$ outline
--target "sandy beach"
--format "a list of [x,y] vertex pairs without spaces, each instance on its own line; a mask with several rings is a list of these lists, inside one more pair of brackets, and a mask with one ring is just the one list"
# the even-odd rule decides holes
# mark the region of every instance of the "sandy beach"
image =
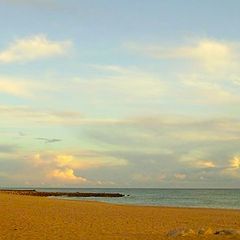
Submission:
[[[106,204],[108,203],[74,201],[51,199],[42,197],[24,196],[2,193],[0,193],[0,240],[45,239],[73,239],[93,240],[100,239],[161,239],[240,239],[240,235],[217,235],[213,233],[200,235],[196,233],[201,229],[210,229],[212,232],[224,229],[229,229],[240,230],[240,210],[196,209],[156,207],[150,207]],[[181,237],[168,236],[169,232],[181,229],[191,229],[195,232],[190,236]]]

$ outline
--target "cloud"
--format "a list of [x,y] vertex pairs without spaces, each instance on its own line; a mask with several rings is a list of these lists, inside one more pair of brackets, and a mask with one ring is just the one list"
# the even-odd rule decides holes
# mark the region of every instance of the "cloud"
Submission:
[[202,169],[215,168],[216,166],[212,161],[208,160],[205,159],[208,158],[208,154],[206,151],[200,150],[192,150],[185,154],[180,157],[180,162],[181,162],[193,168],[198,168]]
[[8,94],[8,95],[21,98],[26,98],[38,100],[46,100],[53,99],[54,94],[58,93],[64,88],[60,84],[49,80],[45,80],[45,78],[38,78],[38,77],[34,79],[22,76],[0,75],[0,93]]
[[[238,119],[216,118],[215,119],[173,115],[156,115],[151,117],[141,117],[129,118],[125,121],[113,124],[108,122],[102,123],[100,127],[97,122],[79,127],[71,126],[67,128],[70,132],[74,132],[73,136],[69,135],[64,136],[65,141],[60,145],[47,145],[45,150],[39,152],[39,146],[35,143],[30,153],[20,152],[7,160],[4,155],[0,164],[1,171],[10,172],[10,179],[12,172],[8,171],[9,166],[16,166],[15,173],[21,173],[25,180],[31,180],[37,183],[43,181],[48,185],[60,183],[65,184],[59,177],[48,177],[53,174],[62,176],[61,172],[65,173],[66,169],[72,169],[74,176],[86,178],[87,182],[82,182],[82,186],[96,186],[100,181],[105,186],[111,186],[107,183],[115,182],[115,186],[129,186],[176,187],[192,187],[196,186],[205,187],[226,187],[237,185],[239,172],[236,158],[231,158],[232,162],[226,166],[230,156],[237,156],[236,151],[240,148],[239,141],[240,127]],[[28,147],[30,137],[19,139]],[[24,177],[25,169],[31,169],[31,174]],[[70,185],[77,184],[77,180],[66,181]],[[89,149],[78,150],[82,143]],[[13,161],[16,155],[21,164]],[[33,150],[39,154],[32,155]],[[225,168],[230,169],[222,174]],[[177,174],[184,174],[188,177],[181,176]],[[71,148],[65,145],[69,143]],[[167,177],[162,179],[163,175]]]
[[184,59],[197,62],[203,66],[206,70],[211,71],[221,70],[223,68],[229,68],[234,67],[234,63],[239,56],[235,53],[238,53],[240,49],[240,44],[226,41],[217,41],[219,40],[204,38],[206,39],[200,39],[191,42],[186,45],[178,46],[161,46],[157,45],[147,46],[143,46],[135,44],[131,44],[127,45],[128,48],[155,58],[162,59]]
[[68,154],[46,153],[37,153],[32,156],[28,156],[29,162],[34,168],[44,172],[45,176],[50,177],[58,178],[62,180],[65,178],[71,180],[82,180],[76,176],[72,173],[76,171],[79,173],[84,172],[82,171],[97,169],[106,168],[110,169],[116,167],[125,167],[128,163],[126,160],[109,156],[100,152],[83,151],[73,154]]
[[61,153],[61,151],[51,152],[47,151],[32,153],[32,151],[26,152],[11,152],[7,155],[0,155],[0,165],[1,173],[7,178],[8,184],[19,185],[25,186],[27,182],[35,185],[55,186],[79,186],[80,184],[83,186],[113,185],[113,180],[105,178],[105,175],[98,174],[99,171],[113,172],[117,173],[119,169],[124,168],[128,165],[127,161],[123,159],[114,157],[104,152],[90,151],[83,150],[81,151],[71,153]]
[[188,74],[184,74],[178,77],[180,82],[181,82],[182,86],[187,88],[190,93],[188,96],[189,98],[191,95],[192,102],[208,105],[211,104],[217,105],[215,104],[236,104],[240,103],[240,98],[237,93],[239,91],[238,86],[235,86],[231,77],[230,73],[225,75],[224,74],[219,76],[214,75],[210,75],[202,73],[192,73]]
[[24,137],[28,135],[27,133],[20,131],[19,130],[18,134],[20,137]]
[[33,61],[39,59],[46,58],[54,56],[64,55],[70,47],[72,42],[68,41],[59,42],[50,40],[44,35],[35,35],[37,36],[33,36],[21,39],[15,40],[15,42],[11,43],[6,50],[0,51],[0,63],[24,62]]
[[217,166],[211,161],[205,160],[202,160],[194,162],[194,164],[193,165],[199,168],[214,168]]
[[[163,183],[164,186],[181,186],[187,187],[195,185],[209,187],[209,181],[212,181],[210,186],[230,186],[230,179],[221,175],[221,171],[225,166],[229,156],[239,148],[239,137],[240,131],[238,119],[218,118],[207,118],[172,115],[156,116],[151,117],[141,117],[131,118],[129,122],[123,125],[105,126],[98,127],[92,126],[87,129],[85,133],[88,140],[106,149],[111,149],[112,155],[118,157],[122,157],[130,162],[127,167],[128,171],[127,180],[134,172],[134,176],[131,178],[130,185],[136,186],[139,182],[149,183],[149,186],[157,186],[157,175],[160,170],[168,176]],[[177,179],[185,176],[178,175],[174,176],[177,173],[186,175],[186,181],[177,181]],[[144,169],[144,174],[141,169]]]
[[27,122],[33,124],[57,125],[87,125],[123,124],[128,120],[109,119],[101,118],[100,119],[86,118],[81,112],[75,111],[63,111],[47,109],[42,109],[32,108],[27,106],[23,106],[3,105],[0,104],[0,109],[1,121],[14,122],[18,124],[23,122],[25,123]]
[[153,184],[164,182],[167,176],[165,175],[167,174],[149,174],[139,173],[135,173],[134,175],[133,173],[132,179],[134,182],[144,184],[151,184],[155,183]]
[[235,179],[240,179],[240,156],[238,155],[235,156],[231,159],[229,161],[229,166],[223,169],[222,174],[223,172],[223,174]]
[[187,175],[185,174],[179,173],[175,173],[177,174],[174,174],[175,179],[179,180],[183,180],[187,178]]
[[67,168],[65,169],[56,169],[52,171],[48,174],[48,177],[51,178],[56,179],[56,180],[65,182],[65,183],[70,181],[71,182],[83,183],[87,182],[87,179],[82,177],[78,176],[75,175],[73,169]]
[[[152,73],[143,71],[142,69],[134,68],[126,68],[121,66],[113,65],[91,65],[90,67],[94,69],[95,72],[97,72],[97,76],[93,76],[86,79],[79,77],[75,77],[73,83],[75,91],[79,89],[87,95],[87,97],[92,96],[93,99],[99,99],[99,101],[106,100],[105,104],[109,104],[109,96],[112,100],[122,102],[132,102],[137,100],[141,100],[148,101],[159,99],[159,97],[164,96],[167,90],[167,86],[164,82],[159,76]],[[114,95],[114,98],[111,97]]]
[[15,81],[17,80],[12,78],[1,76],[0,77],[0,93],[11,94],[9,95],[24,97],[30,97],[32,96],[31,89],[31,83],[29,84],[25,81],[18,79],[20,81]]
[[230,167],[234,169],[240,169],[240,156],[236,156],[231,160],[230,161]]
[[235,51],[235,46],[232,44],[209,39],[203,39],[196,42],[194,46],[187,46],[178,48],[174,50],[174,52],[173,57],[180,58],[185,58],[192,59],[198,61],[207,69],[211,71],[218,70],[216,69],[221,69],[222,67],[231,66],[233,62],[235,55],[234,57]]
[[12,153],[16,152],[17,146],[13,145],[5,144],[0,144],[0,154],[3,153]]
[[234,42],[208,38],[200,38],[181,44],[173,44],[171,45],[162,43],[156,44],[149,44],[143,45],[135,43],[127,45],[129,49],[145,56],[149,56],[155,59],[160,67],[164,61],[169,68],[167,72],[171,78],[166,85],[167,93],[166,91],[164,97],[168,96],[167,103],[174,101],[176,106],[181,102],[190,106],[203,106],[229,104],[239,104],[240,102],[239,92],[240,58],[240,42]]
[[96,152],[89,152],[85,151],[85,152],[76,153],[75,156],[71,155],[57,155],[56,157],[56,161],[57,165],[61,167],[65,167],[67,166],[76,169],[88,169],[105,167],[126,166],[128,163],[125,159],[117,158],[109,156]]
[[46,143],[53,143],[62,141],[62,139],[50,138],[36,138],[36,140],[44,141]]
[[0,105],[0,108],[1,120],[15,121],[17,119],[18,122],[24,121],[23,122],[41,123],[54,124],[52,123],[59,124],[64,124],[78,122],[78,123],[82,121],[83,120],[83,116],[82,114],[78,112],[62,111],[46,110],[38,109],[34,109],[27,106],[18,106]]
[[[147,147],[151,147],[151,151],[157,152],[156,151],[169,155],[173,152],[173,149],[184,144],[204,146],[204,145],[215,144],[225,144],[228,142],[235,142],[239,140],[240,126],[238,119],[218,118],[214,119],[210,118],[199,118],[191,116],[165,115],[156,115],[152,117],[140,117],[130,118],[123,124],[107,125],[109,124],[104,125],[100,128],[92,126],[85,130],[88,137],[97,141],[102,144],[128,149],[136,148],[140,147],[143,153],[149,153]],[[201,155],[196,157],[202,157],[198,160],[208,160],[210,156]],[[189,157],[191,158],[196,156],[194,155],[199,153],[194,151]]]

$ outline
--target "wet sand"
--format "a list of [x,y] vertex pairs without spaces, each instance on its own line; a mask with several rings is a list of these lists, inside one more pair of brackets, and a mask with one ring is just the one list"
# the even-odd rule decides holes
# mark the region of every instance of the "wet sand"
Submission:
[[[240,239],[240,235],[215,235],[214,232],[224,229],[231,229],[240,230],[240,210],[195,209],[179,208],[151,207],[120,205],[107,204],[107,203],[75,201],[62,200],[31,196],[23,196],[4,193],[0,193],[0,240],[20,240],[24,239],[35,240],[41,239],[52,240],[58,239],[65,240],[90,240],[107,239],[111,240],[120,239],[152,240],[163,239],[225,239]],[[191,229],[197,233],[190,236],[180,237],[167,236],[169,231],[182,228]],[[211,228],[213,234],[198,235],[197,232],[202,228]]]

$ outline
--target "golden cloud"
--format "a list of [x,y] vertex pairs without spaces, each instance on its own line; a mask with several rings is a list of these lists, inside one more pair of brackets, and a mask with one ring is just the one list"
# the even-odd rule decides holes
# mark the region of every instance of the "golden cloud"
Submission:
[[226,175],[232,178],[240,178],[240,156],[238,155],[234,156],[231,160],[230,158],[229,163],[228,167],[227,167],[222,170],[222,174]]
[[69,168],[64,168],[66,169],[56,169],[50,172],[48,175],[49,178],[54,179],[61,181],[67,182],[72,181],[80,183],[84,183],[87,182],[87,179],[79,176],[77,176],[74,174],[74,170]]

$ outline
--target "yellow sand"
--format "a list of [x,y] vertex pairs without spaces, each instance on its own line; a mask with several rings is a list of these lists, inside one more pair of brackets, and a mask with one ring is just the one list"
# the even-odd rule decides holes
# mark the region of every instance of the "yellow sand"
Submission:
[[56,239],[65,240],[77,240],[120,239],[155,240],[162,239],[240,239],[239,236],[196,235],[189,237],[173,237],[169,238],[165,235],[171,230],[181,228],[191,228],[195,231],[204,227],[209,227],[213,230],[228,229],[240,229],[240,210],[221,210],[174,208],[151,207],[116,205],[94,202],[70,201],[28,196],[22,196],[0,193],[0,239],[3,240],[7,239],[16,240],[26,239],[30,240],[47,239],[52,240]]

